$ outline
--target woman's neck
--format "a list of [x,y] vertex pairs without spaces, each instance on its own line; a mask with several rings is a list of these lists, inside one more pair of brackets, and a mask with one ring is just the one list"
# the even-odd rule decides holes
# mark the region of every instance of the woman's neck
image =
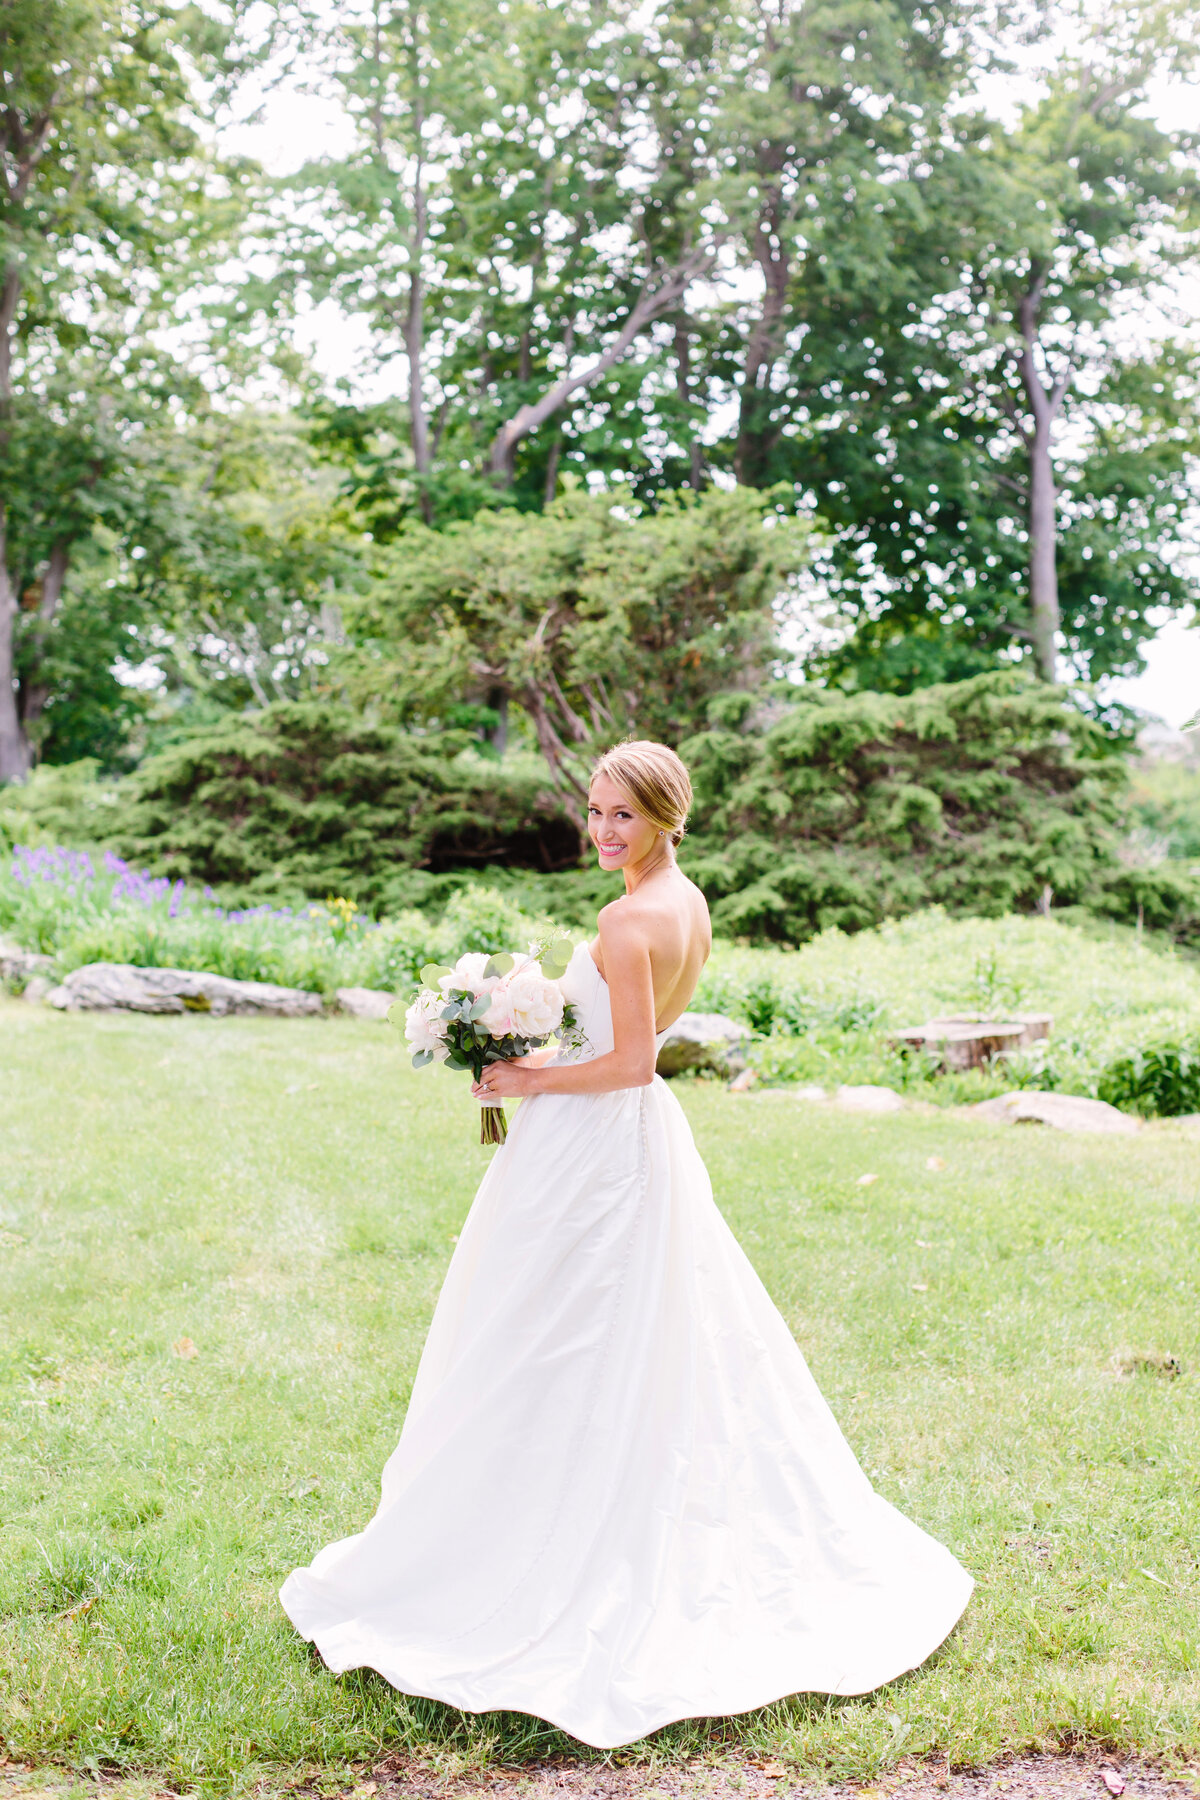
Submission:
[[626,897],[630,896],[649,879],[662,872],[673,870],[676,866],[674,847],[665,839],[661,848],[657,846],[638,864],[624,870]]

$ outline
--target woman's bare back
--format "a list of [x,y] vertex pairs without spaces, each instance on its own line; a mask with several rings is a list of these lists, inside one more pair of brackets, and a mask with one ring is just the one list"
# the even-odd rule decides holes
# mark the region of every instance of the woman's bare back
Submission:
[[[649,946],[654,995],[656,1033],[669,1028],[687,1008],[711,950],[712,934],[707,904],[701,891],[674,865],[640,884],[635,892],[619,897],[602,910],[600,919],[619,907],[624,922],[637,922]],[[590,952],[602,976],[605,971],[600,937],[590,944]]]

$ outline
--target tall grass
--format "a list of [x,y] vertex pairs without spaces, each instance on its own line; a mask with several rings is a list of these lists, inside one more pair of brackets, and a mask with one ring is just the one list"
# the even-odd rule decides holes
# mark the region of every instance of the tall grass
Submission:
[[340,897],[288,906],[223,904],[211,888],[199,889],[137,870],[111,852],[90,853],[57,846],[17,846],[0,867],[0,927],[24,947],[53,956],[62,974],[89,962],[104,961],[211,971],[231,978],[274,982],[327,994],[340,986],[360,985],[402,993],[411,990],[424,963],[473,949],[520,947],[544,930],[546,921],[530,918],[508,899],[482,886],[454,893],[437,921],[414,909],[379,923],[363,916],[353,902]]

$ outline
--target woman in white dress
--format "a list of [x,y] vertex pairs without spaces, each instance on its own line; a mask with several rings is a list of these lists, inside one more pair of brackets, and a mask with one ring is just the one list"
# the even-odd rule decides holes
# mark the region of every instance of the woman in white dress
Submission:
[[334,1672],[369,1665],[400,1690],[472,1711],[511,1709],[540,1716],[594,1747],[623,1746],[678,1718],[735,1714],[800,1691],[860,1695],[919,1665],[947,1635],[966,1605],[973,1583],[952,1555],[873,1491],[815,1385],[799,1349],[719,1212],[681,1107],[655,1070],[656,1039],[686,1008],[711,945],[706,902],[674,860],[692,797],[685,767],[664,745],[625,743],[600,759],[590,788],[589,829],[603,868],[623,871],[626,893],[600,912],[597,942],[579,946],[563,980],[588,1040],[571,1058],[547,1053],[486,1069],[478,1097],[524,1101],[484,1177],[446,1274],[397,1448],[383,1470],[381,1505],[363,1532],[327,1547],[282,1587],[285,1611]]

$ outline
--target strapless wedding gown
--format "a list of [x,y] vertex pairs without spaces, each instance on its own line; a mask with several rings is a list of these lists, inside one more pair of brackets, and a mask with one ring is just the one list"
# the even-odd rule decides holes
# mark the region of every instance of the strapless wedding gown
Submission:
[[[397,1448],[383,1469],[381,1505],[363,1532],[329,1546],[287,1579],[280,1598],[291,1620],[334,1672],[368,1665],[399,1689],[473,1711],[512,1709],[544,1718],[594,1747],[622,1746],[678,1718],[735,1714],[797,1692],[864,1694],[921,1663],[949,1633],[974,1585],[952,1554],[872,1491],[779,1314],[717,1209],[681,1106],[658,1076],[649,1086],[593,1095],[540,1095],[522,1103],[483,1180],[446,1273]],[[613,1048],[607,989],[585,945],[564,977],[594,1056]]]

